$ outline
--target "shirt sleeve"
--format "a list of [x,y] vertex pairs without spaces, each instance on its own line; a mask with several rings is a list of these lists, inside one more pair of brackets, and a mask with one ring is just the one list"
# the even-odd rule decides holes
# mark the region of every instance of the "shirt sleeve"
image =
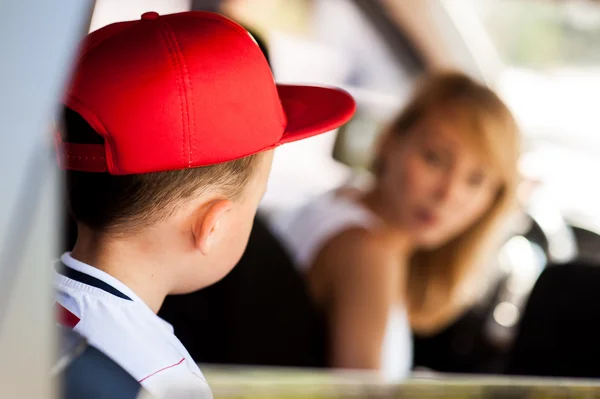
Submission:
[[159,398],[170,398],[185,399],[189,398],[212,399],[213,395],[204,377],[191,371],[184,362],[183,364],[163,370],[158,371],[150,376],[140,381],[144,388]]

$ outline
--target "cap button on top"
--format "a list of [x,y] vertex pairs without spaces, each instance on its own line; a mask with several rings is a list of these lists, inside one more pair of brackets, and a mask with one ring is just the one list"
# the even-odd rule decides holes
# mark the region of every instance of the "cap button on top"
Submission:
[[153,20],[159,17],[159,15],[157,12],[151,11],[153,12],[146,12],[142,14],[141,19],[144,20]]

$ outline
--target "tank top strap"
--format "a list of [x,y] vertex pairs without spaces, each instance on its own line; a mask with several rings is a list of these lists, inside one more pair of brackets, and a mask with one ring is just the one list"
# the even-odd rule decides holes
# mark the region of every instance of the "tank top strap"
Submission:
[[319,252],[327,242],[342,232],[351,228],[362,227],[369,230],[378,228],[382,223],[376,215],[355,200],[330,192],[307,204],[291,214],[273,221],[273,230],[288,250],[298,268],[303,272],[309,268]]

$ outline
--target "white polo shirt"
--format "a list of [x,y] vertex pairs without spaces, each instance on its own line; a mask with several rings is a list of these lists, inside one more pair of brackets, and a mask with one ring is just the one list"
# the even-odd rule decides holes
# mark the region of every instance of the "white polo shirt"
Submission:
[[212,394],[206,381],[199,368],[176,336],[171,325],[159,317],[131,290],[121,282],[104,272],[71,257],[69,253],[65,253],[55,267],[55,277],[56,301],[59,307],[61,322],[87,338],[88,342],[106,354],[134,377],[150,393],[159,397],[194,398],[212,398]]

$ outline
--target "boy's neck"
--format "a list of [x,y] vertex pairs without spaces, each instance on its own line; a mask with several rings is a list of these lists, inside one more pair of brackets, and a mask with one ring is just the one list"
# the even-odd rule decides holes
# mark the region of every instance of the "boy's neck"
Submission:
[[[161,259],[156,253],[157,247],[148,242],[132,241],[126,241],[109,237],[103,234],[93,232],[85,228],[80,228],[76,244],[71,253],[72,258],[101,270],[115,278],[124,284],[149,306],[153,312],[157,313],[167,295],[171,290],[171,282],[168,275],[164,275],[165,271],[170,269],[161,264]],[[154,247],[152,251],[148,249]]]

